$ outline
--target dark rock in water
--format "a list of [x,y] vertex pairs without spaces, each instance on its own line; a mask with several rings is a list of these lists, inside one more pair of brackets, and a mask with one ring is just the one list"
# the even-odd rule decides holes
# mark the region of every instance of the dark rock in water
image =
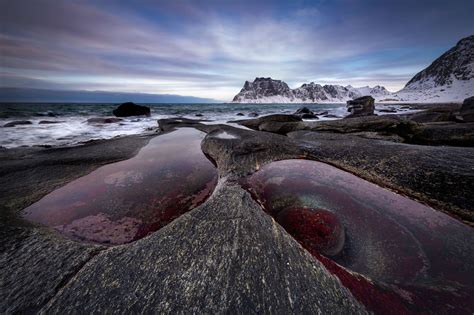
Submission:
[[118,118],[100,118],[96,117],[98,118],[89,118],[87,121],[87,123],[92,124],[103,124],[116,123],[122,121],[122,119]]
[[314,114],[319,116],[328,115],[328,111],[322,111],[318,112],[314,112]]
[[299,108],[294,114],[296,115],[309,114],[314,114],[310,109],[306,107],[301,107],[303,108]]
[[308,108],[306,107],[302,107],[295,111],[293,115],[306,119],[312,119],[316,117],[316,119],[317,119],[316,115]]
[[150,108],[146,106],[144,106],[138,105],[132,102],[128,102],[121,104],[117,109],[113,110],[113,114],[118,117],[140,116],[150,116]]
[[460,110],[460,114],[464,122],[474,122],[474,96],[473,96],[465,99],[462,106]]
[[236,116],[244,116],[244,114],[239,112],[239,113],[236,114]]
[[300,117],[304,119],[318,119],[318,118],[315,113],[308,108],[307,107],[303,107],[299,109],[293,114]]
[[398,111],[394,108],[382,108],[384,109],[380,109],[379,112],[386,113],[395,113]]
[[375,106],[374,103],[374,98],[370,96],[362,96],[364,97],[360,97],[353,100],[347,101],[347,105],[348,111],[351,114],[349,115],[344,118],[349,118],[374,115]]
[[64,121],[49,121],[43,120],[38,122],[40,123],[38,124],[54,124],[61,123]]
[[259,115],[259,114],[255,112],[252,112],[247,115],[250,117],[258,117]]
[[302,113],[301,118],[306,119],[319,119],[315,114],[307,113],[304,114],[303,115]]
[[13,127],[19,125],[30,125],[33,123],[30,121],[13,121],[11,122],[10,122],[4,125],[3,127]]
[[325,255],[334,256],[340,253],[343,247],[345,238],[344,229],[340,221],[334,213],[323,209],[314,209],[295,207],[291,207],[283,210],[277,216],[278,223],[291,235],[306,248],[311,248],[315,251]]
[[195,114],[195,117],[203,117],[203,114],[199,113]]
[[332,114],[327,114],[322,117],[329,118],[342,118],[342,117]]

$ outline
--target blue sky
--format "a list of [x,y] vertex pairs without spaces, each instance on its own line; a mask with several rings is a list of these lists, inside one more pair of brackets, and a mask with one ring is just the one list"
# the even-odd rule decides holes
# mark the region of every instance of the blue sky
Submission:
[[474,34],[474,0],[430,1],[360,1],[356,0],[316,1],[178,1],[120,1],[0,0],[0,87],[23,87],[69,90],[92,90],[189,95],[229,101],[241,88],[244,82],[261,76],[284,80],[293,88],[307,82],[360,86],[381,84],[393,91],[400,89],[414,75],[462,38]]

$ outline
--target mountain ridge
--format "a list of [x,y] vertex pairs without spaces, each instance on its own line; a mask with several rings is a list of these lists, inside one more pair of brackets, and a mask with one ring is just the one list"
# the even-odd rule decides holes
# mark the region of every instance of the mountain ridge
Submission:
[[468,97],[474,95],[474,34],[458,41],[456,45],[448,50],[435,60],[427,67],[413,76],[401,90],[393,93],[386,90],[384,86],[377,85],[372,88],[367,86],[358,88],[347,85],[323,85],[312,82],[303,84],[299,87],[292,89],[283,81],[270,78],[258,77],[252,82],[246,81],[241,91],[233,98],[232,103],[304,103],[345,102],[357,97],[369,95],[379,102],[459,102]]

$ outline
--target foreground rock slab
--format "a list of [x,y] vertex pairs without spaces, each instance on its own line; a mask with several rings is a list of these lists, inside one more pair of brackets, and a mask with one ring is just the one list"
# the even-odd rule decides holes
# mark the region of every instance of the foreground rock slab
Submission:
[[41,310],[45,313],[69,313],[79,309],[83,312],[105,311],[109,312],[222,313],[230,312],[245,313],[303,313],[365,313],[364,309],[340,283],[337,279],[332,276],[277,224],[269,217],[261,209],[242,188],[228,182],[224,182],[207,203],[180,218],[156,233],[129,246],[116,247],[100,254],[92,260]]

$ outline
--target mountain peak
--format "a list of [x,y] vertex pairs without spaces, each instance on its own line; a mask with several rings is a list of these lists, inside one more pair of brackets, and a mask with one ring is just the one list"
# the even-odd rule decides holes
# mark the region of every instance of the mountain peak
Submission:
[[453,47],[443,54],[429,65],[428,67],[418,73],[406,84],[405,89],[409,89],[411,90],[435,88],[439,86],[451,85],[455,81],[466,81],[471,80],[474,76],[474,35],[462,39]]

